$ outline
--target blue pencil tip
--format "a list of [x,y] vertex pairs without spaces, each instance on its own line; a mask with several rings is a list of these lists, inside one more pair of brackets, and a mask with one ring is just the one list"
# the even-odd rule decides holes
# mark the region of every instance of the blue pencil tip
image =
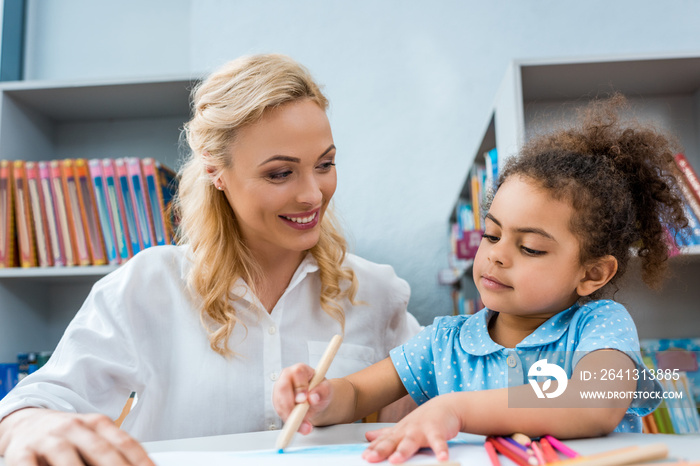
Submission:
[[282,454],[283,453],[283,449],[281,447],[278,451],[278,454]]

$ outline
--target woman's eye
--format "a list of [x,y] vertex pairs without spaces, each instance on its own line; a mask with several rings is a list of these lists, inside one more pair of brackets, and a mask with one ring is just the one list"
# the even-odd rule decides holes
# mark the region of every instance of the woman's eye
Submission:
[[282,181],[288,177],[292,174],[292,171],[288,170],[287,171],[283,171],[279,172],[271,173],[267,175],[267,178],[271,180],[272,181]]
[[328,171],[336,164],[332,161],[328,161],[319,165],[318,168],[323,171]]
[[529,248],[524,246],[521,247],[526,254],[534,256],[539,256],[545,254],[546,254],[546,252]]
[[494,243],[498,241],[499,239],[499,237],[491,235],[485,234],[483,234],[482,237],[483,238],[490,242]]

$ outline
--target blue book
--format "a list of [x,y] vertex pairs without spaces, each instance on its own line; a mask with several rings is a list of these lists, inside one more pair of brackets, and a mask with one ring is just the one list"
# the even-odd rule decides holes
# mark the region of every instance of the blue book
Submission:
[[114,163],[120,191],[124,207],[124,212],[126,220],[129,243],[131,246],[133,256],[144,248],[141,242],[136,219],[136,213],[132,198],[127,168],[124,159],[116,159]]
[[97,159],[92,159],[88,161],[88,168],[93,186],[98,216],[104,242],[106,254],[109,264],[118,264],[120,261],[117,254],[116,241],[113,225],[109,214],[109,210],[107,202],[107,196],[104,184],[101,161]]

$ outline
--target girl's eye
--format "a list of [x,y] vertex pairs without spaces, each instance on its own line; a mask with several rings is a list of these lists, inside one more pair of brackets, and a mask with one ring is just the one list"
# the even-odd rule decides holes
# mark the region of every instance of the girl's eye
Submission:
[[483,238],[492,243],[496,243],[499,239],[499,237],[491,235],[485,234],[483,234],[482,237]]
[[533,256],[540,256],[546,254],[546,252],[529,248],[522,245],[521,249],[527,254]]

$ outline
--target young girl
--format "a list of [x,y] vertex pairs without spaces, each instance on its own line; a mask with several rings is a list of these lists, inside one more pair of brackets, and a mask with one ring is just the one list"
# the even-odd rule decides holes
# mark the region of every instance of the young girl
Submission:
[[[312,407],[299,432],[308,433],[312,426],[354,421],[409,392],[420,406],[395,426],[366,434],[371,444],[362,456],[372,463],[388,458],[391,463],[403,462],[422,447],[431,447],[440,461],[448,458],[447,441],[460,431],[486,435],[506,435],[521,431],[534,437],[549,434],[563,438],[597,436],[616,431],[641,431],[641,418],[660,403],[660,387],[641,362],[636,326],[623,306],[602,296],[613,293],[632,256],[637,255],[646,284],[659,285],[668,255],[665,224],[678,231],[688,226],[675,182],[672,146],[667,138],[646,127],[621,125],[616,113],[625,100],[617,95],[612,100],[591,103],[574,129],[563,130],[531,141],[505,166],[486,216],[484,236],[474,262],[473,277],[486,307],[475,315],[441,317],[407,343],[392,350],[387,359],[343,379],[326,380],[311,391],[306,390],[314,369],[301,364],[286,369],[275,387],[274,404],[284,420],[295,404],[308,399]],[[597,391],[612,395],[604,399],[588,400],[583,393]],[[558,376],[556,385],[536,375]]]

